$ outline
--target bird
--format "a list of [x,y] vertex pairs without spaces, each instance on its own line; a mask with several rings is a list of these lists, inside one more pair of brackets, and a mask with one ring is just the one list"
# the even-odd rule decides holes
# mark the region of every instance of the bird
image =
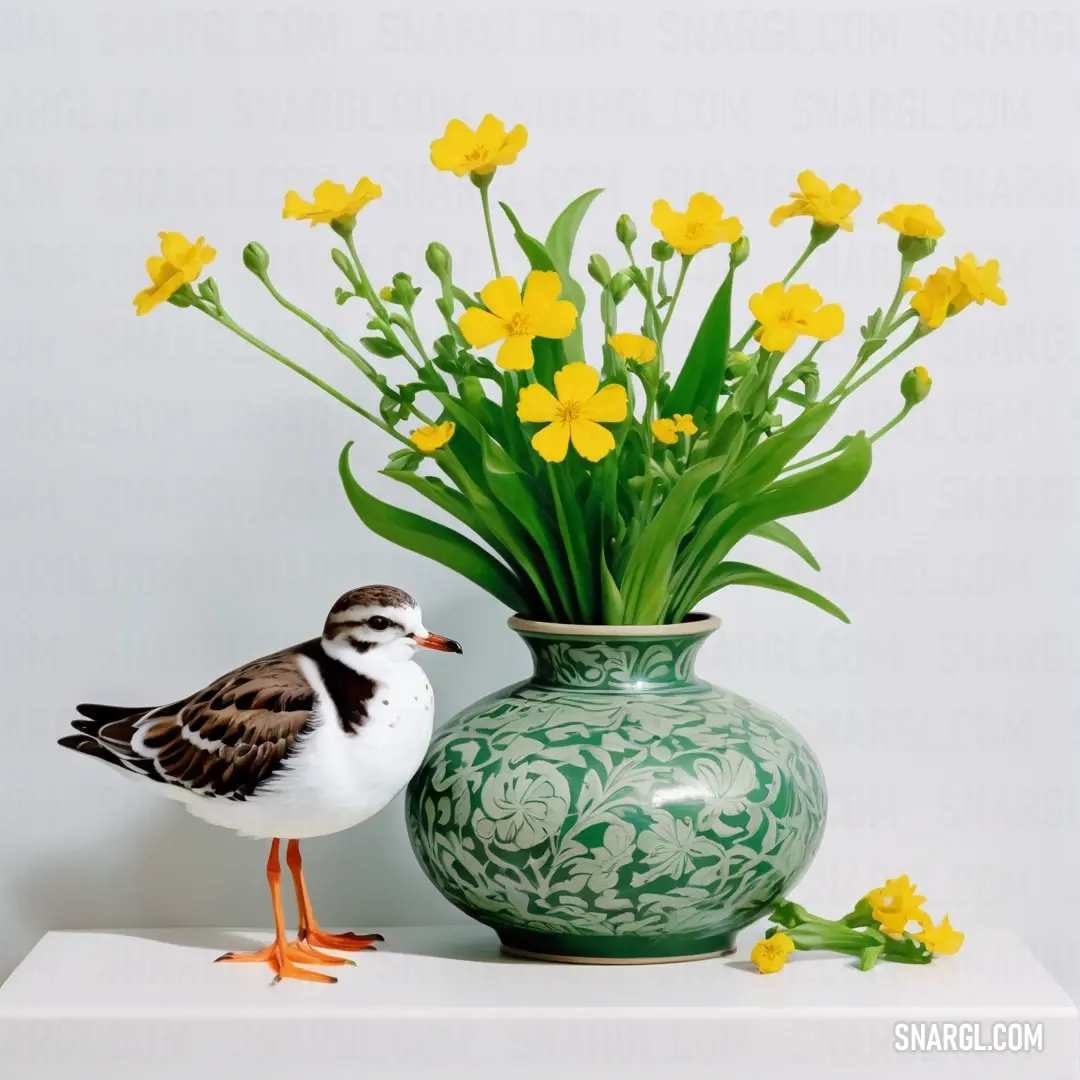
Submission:
[[[286,978],[330,984],[338,980],[304,966],[352,964],[322,950],[357,951],[373,948],[380,934],[327,933],[317,923],[303,874],[299,841],[348,829],[370,818],[394,798],[420,765],[433,733],[434,695],[426,674],[413,658],[418,647],[461,654],[460,643],[425,629],[419,605],[409,594],[393,586],[369,585],[344,593],[329,610],[321,636],[241,665],[184,699],[156,707],[124,707],[81,703],[72,733],[58,740],[60,745],[105,762],[148,788],[179,802],[196,817],[248,837],[271,841],[266,871],[274,914],[274,942],[251,953],[225,953],[220,962],[265,962],[274,971],[274,983]],[[281,894],[281,840],[296,894],[299,927],[296,939],[287,939]]]

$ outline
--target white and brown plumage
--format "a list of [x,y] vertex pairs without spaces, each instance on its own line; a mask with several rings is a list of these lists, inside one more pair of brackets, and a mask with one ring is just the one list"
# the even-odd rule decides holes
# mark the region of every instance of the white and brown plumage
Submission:
[[[319,948],[354,950],[371,947],[377,936],[324,933],[314,919],[302,872],[298,840],[348,829],[378,812],[403,788],[423,758],[433,727],[433,695],[428,679],[412,658],[418,646],[461,653],[458,643],[425,630],[418,605],[408,594],[390,586],[369,586],[344,594],[330,610],[321,637],[247,663],[180,701],[157,707],[78,706],[77,734],[63,737],[59,744],[105,761],[178,802],[198,817],[248,836],[272,839],[267,871],[275,913],[275,943],[257,953],[222,957],[229,960],[265,960],[279,976],[334,982],[297,964],[346,963]],[[300,928],[297,942],[286,941],[280,887],[280,838],[288,838],[287,861],[296,889]]]

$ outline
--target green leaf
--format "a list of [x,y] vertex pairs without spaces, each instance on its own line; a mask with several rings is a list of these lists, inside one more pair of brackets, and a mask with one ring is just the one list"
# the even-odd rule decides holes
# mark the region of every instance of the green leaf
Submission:
[[609,569],[603,550],[601,548],[600,556],[601,602],[602,619],[605,625],[622,625],[624,612],[624,602],[617,583]]
[[554,390],[554,373],[562,367],[566,362],[562,341],[552,339],[534,338],[532,342],[532,347],[534,359],[534,373],[537,381],[550,390]]
[[477,307],[482,306],[478,300],[459,287],[453,286],[451,290],[453,297],[467,309],[473,307]]
[[436,477],[421,475],[414,471],[398,468],[389,467],[382,470],[383,474],[411,488],[460,521],[483,539],[506,561],[512,562],[512,556],[495,535],[488,530],[472,504],[461,492]]
[[339,458],[339,472],[349,500],[357,514],[369,529],[393,543],[438,562],[483,588],[514,611],[527,611],[531,606],[530,601],[523,595],[512,571],[483,548],[450,528],[379,500],[365,491],[354,478],[349,467],[350,441],[343,449]]
[[516,241],[528,260],[532,269],[544,270],[548,271],[556,269],[553,260],[541,242],[534,237],[524,231],[518,219],[510,207],[504,202],[498,203],[510,222],[513,228]]
[[803,542],[792,530],[775,521],[766,523],[752,530],[750,534],[776,543],[787,548],[796,554],[815,571],[820,571],[820,566],[816,559]]
[[524,428],[517,414],[519,389],[517,372],[504,371],[499,373],[502,389],[502,403],[503,427],[506,437],[506,448],[513,458],[529,472],[534,474],[538,471],[540,459],[527,440]]
[[544,560],[545,578],[551,581],[565,610],[572,613],[574,607],[569,588],[570,569],[568,564],[569,552],[565,558],[552,524],[544,514],[542,506],[530,481],[509,455],[458,401],[446,395],[437,395],[446,410],[479,443],[482,478],[473,477],[473,482],[487,487],[505,512],[504,516],[523,534],[516,546],[510,545],[513,552],[522,547],[526,536],[537,545]]
[[731,585],[755,586],[793,595],[810,603],[846,623],[851,621],[841,609],[819,593],[798,583],[754,565],[734,561],[721,563],[714,568],[706,582],[703,597]]
[[576,235],[583,220],[593,201],[604,191],[601,187],[589,191],[576,198],[559,214],[548,233],[544,246],[551,257],[560,275],[569,274],[569,266]]
[[402,351],[393,343],[383,338],[371,337],[364,337],[360,339],[361,344],[370,352],[377,356],[388,359],[402,355]]
[[424,454],[407,447],[403,447],[391,453],[388,458],[388,470],[415,472],[424,459]]
[[859,955],[859,971],[868,971],[873,968],[884,950],[885,945],[873,945],[862,949]]
[[759,492],[778,477],[783,469],[822,429],[835,412],[839,404],[822,402],[810,406],[790,424],[755,447],[735,469],[720,496],[725,504],[740,501]]
[[872,461],[872,446],[864,432],[859,432],[836,457],[817,465],[787,474],[751,500],[740,514],[746,514],[747,520],[754,519],[751,529],[764,522],[814,511],[830,506],[848,497],[860,486],[870,469]]
[[673,610],[680,618],[709,592],[708,584],[712,570],[740,540],[762,525],[782,518],[820,510],[845,499],[859,487],[868,473],[872,462],[871,444],[865,433],[859,432],[841,453],[822,464],[791,473],[735,509],[728,507],[724,517],[715,519],[719,524],[709,523],[710,528],[700,530],[699,536],[708,534],[708,544],[700,545],[697,536],[688,555],[689,569],[681,580]]
[[654,518],[643,531],[635,546],[623,577],[623,592],[627,621],[636,624],[651,624],[659,621],[666,601],[672,568],[678,548],[700,509],[697,498],[701,486],[719,472],[725,464],[723,457],[699,463],[686,471],[665,500]]
[[597,188],[587,192],[572,201],[558,216],[549,231],[543,247],[551,259],[562,283],[562,297],[573,302],[578,312],[579,318],[574,330],[564,341],[564,349],[568,363],[586,360],[581,319],[586,303],[586,295],[581,285],[572,276],[570,266],[574,243],[580,226],[591,205],[604,189]]
[[569,473],[569,463],[565,461],[555,465],[547,464],[547,472],[557,521],[569,570],[577,601],[575,621],[591,622],[595,620],[595,599],[588,541],[582,510],[575,497]]
[[698,408],[704,408],[706,418],[711,419],[715,414],[722,387],[730,340],[731,300],[734,272],[733,267],[728,272],[712,300],[701,323],[682,368],[664,404],[664,414],[669,416],[678,413],[692,414]]

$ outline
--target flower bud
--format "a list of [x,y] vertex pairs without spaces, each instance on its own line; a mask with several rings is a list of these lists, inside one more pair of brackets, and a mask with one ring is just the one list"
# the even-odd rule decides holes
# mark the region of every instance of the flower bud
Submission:
[[332,260],[337,268],[341,271],[353,286],[354,290],[359,291],[359,287],[360,283],[353,266],[346,252],[338,248],[332,249]]
[[750,243],[749,239],[746,235],[742,235],[731,245],[729,253],[729,265],[733,269],[746,262],[750,254]]
[[652,257],[655,261],[663,263],[668,261],[674,256],[674,249],[670,244],[663,240],[659,240],[654,242],[651,248],[651,253]]
[[390,303],[394,301],[394,294],[392,286],[383,286],[378,293],[379,299],[386,303]]
[[737,378],[743,376],[749,370],[750,364],[748,357],[743,353],[739,351],[732,351],[728,353],[727,364],[727,375],[732,378]]
[[462,400],[466,406],[474,410],[483,406],[486,396],[480,380],[474,376],[466,376],[460,380],[459,388]]
[[450,277],[452,270],[452,260],[448,249],[439,242],[431,242],[425,252],[425,260],[428,267],[440,280]]
[[906,403],[911,406],[918,404],[925,400],[929,394],[932,384],[932,380],[926,368],[921,366],[917,366],[903,374],[901,382],[901,392]]
[[902,235],[898,237],[897,247],[902,256],[909,262],[916,262],[928,256],[936,249],[937,240],[931,237],[915,237]]
[[618,219],[616,223],[616,235],[619,242],[625,246],[632,245],[638,236],[636,225],[628,214],[622,214]]
[[411,308],[415,302],[419,291],[413,284],[409,273],[399,272],[393,276],[393,284],[392,293],[395,301],[400,303],[407,308]]
[[615,273],[612,277],[608,286],[612,298],[616,304],[620,303],[625,297],[632,286],[632,280],[628,270],[624,269]]
[[242,255],[245,267],[254,274],[261,275],[267,271],[270,260],[268,252],[260,243],[252,241],[244,247]]
[[607,286],[611,279],[611,272],[610,267],[606,259],[601,255],[597,254],[593,254],[590,258],[587,269],[590,276],[603,287]]

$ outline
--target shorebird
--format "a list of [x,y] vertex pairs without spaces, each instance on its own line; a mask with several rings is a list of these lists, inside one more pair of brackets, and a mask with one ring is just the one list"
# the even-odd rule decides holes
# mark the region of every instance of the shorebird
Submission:
[[[59,739],[61,745],[104,761],[154,790],[178,801],[199,818],[246,836],[271,840],[267,871],[276,929],[273,943],[253,953],[225,953],[220,962],[266,962],[280,978],[335,983],[335,978],[298,966],[352,963],[321,949],[356,951],[373,947],[380,935],[325,933],[316,921],[302,871],[299,840],[345,830],[375,815],[404,787],[421,762],[433,730],[434,699],[429,680],[413,659],[417,646],[461,654],[459,643],[425,629],[418,604],[405,591],[389,586],[367,586],[345,593],[331,608],[320,637],[245,664],[184,699],[159,707],[76,706],[82,718],[71,722],[78,733]],[[297,939],[287,940],[280,888],[280,840],[287,839],[286,861],[295,887],[299,924]]]

